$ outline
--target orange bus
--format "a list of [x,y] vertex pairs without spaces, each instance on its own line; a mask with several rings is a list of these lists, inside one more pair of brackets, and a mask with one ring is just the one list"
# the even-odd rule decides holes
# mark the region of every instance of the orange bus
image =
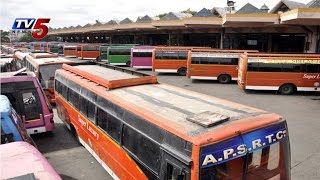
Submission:
[[187,68],[188,50],[189,50],[197,48],[205,48],[203,47],[163,47],[157,48],[153,49],[152,56],[152,68],[153,72],[168,73],[177,73],[182,76],[185,76],[187,72]]
[[278,115],[195,92],[164,84],[157,83],[156,77],[130,70],[105,64],[85,63],[87,64],[77,64],[63,65],[63,68],[56,71],[55,82],[56,101],[58,114],[78,140],[102,165],[114,179],[202,179],[257,179],[263,177],[267,179],[290,179],[290,154],[289,139],[286,122],[282,117]]
[[79,50],[77,50],[78,52],[77,57],[80,59],[85,59],[98,60],[98,59],[100,55],[100,44],[83,44],[85,45],[78,46],[78,48],[81,47],[80,52],[79,54]]
[[244,52],[259,52],[255,50],[237,50],[215,49],[207,49],[205,50],[193,50],[189,51],[188,55],[187,72],[187,77],[191,79],[204,80],[218,80],[219,83],[226,84],[231,82],[231,80],[237,80],[238,74],[238,62],[240,54]]
[[73,61],[60,57],[52,53],[48,53],[38,52],[40,53],[33,52],[26,56],[25,61],[26,68],[30,71],[34,72],[36,75],[50,103],[54,103],[55,102],[54,89],[54,75],[56,70],[61,68],[63,63],[72,63]]
[[66,43],[63,47],[64,56],[67,57],[77,57],[77,45],[66,45]]
[[239,68],[238,77],[238,84],[241,89],[256,90],[273,90],[277,91],[281,94],[286,94],[284,95],[292,94],[296,91],[320,91],[320,54],[255,54],[245,53],[240,56]]

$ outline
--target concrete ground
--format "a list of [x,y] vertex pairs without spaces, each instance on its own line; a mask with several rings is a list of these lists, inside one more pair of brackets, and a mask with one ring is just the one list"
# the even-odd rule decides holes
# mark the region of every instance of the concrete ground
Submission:
[[[184,77],[168,74],[160,74],[158,77],[160,82],[166,83],[191,90],[225,99],[283,115],[287,119],[291,146],[291,155],[292,179],[297,180],[303,180],[320,179],[320,98],[319,93],[300,93],[288,96],[280,95],[273,91],[261,91],[257,92],[253,91],[245,92],[239,89],[235,83],[223,85],[213,81],[192,81]],[[47,157],[49,161],[62,177],[64,179],[77,179],[81,180],[92,179],[98,180],[103,179],[112,179],[90,154],[88,151],[78,144],[64,125],[56,116],[55,118],[56,124],[56,128],[53,133],[34,136],[36,142],[40,150]],[[150,73],[150,71],[144,71],[142,72]]]

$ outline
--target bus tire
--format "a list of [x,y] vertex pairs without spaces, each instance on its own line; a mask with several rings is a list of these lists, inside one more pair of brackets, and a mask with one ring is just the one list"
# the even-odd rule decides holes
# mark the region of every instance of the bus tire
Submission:
[[227,84],[231,82],[231,76],[226,74],[223,74],[218,77],[218,82],[222,84]]
[[97,62],[101,62],[101,57],[99,55],[96,59]]
[[289,95],[293,94],[296,90],[296,89],[295,85],[291,84],[285,84],[281,86],[280,86],[279,90],[280,94],[285,95]]
[[180,76],[186,76],[187,70],[187,68],[183,67],[181,68],[179,68],[178,71],[177,71]]
[[126,64],[126,66],[130,67],[131,65],[131,61],[127,61]]
[[78,134],[76,130],[72,124],[70,124],[71,130],[71,131],[73,135],[76,140],[76,141],[79,145],[83,145],[80,143],[80,140]]

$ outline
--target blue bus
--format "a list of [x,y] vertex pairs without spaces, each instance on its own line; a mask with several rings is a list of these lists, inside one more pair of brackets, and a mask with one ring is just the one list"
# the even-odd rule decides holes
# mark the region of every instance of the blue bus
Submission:
[[35,146],[35,144],[32,139],[28,134],[24,126],[24,123],[14,109],[13,109],[9,100],[6,96],[2,95],[0,95],[0,103],[1,123],[1,144],[4,144],[12,142],[21,141],[25,141]]

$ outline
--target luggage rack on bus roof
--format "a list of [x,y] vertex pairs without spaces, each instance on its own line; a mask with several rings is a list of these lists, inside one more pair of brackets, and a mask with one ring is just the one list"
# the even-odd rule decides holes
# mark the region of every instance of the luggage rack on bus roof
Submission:
[[143,73],[128,69],[110,65],[101,63],[91,62],[81,63],[63,64],[62,68],[65,70],[87,79],[100,85],[103,86],[109,90],[121,87],[125,87],[138,85],[149,84],[154,84],[158,83],[156,76]]

